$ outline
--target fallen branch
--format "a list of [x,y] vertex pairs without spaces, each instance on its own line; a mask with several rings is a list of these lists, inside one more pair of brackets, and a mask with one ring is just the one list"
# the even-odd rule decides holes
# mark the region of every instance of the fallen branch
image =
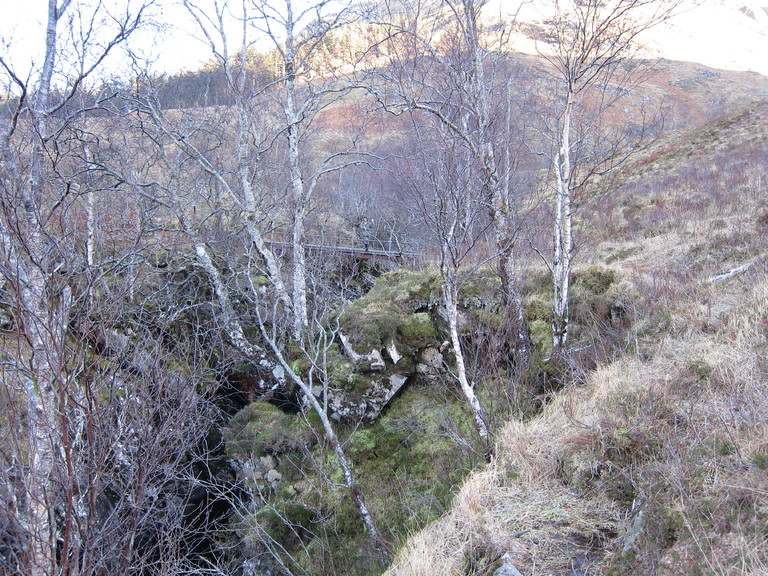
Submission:
[[755,261],[753,261],[723,273],[710,277],[709,282],[713,283],[727,280],[733,277],[741,274],[745,272],[751,268]]

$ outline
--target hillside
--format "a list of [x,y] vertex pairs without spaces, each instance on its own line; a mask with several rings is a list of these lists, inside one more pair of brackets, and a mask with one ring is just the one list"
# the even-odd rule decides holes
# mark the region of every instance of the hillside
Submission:
[[387,574],[396,575],[670,574],[765,574],[768,569],[768,450],[766,364],[768,310],[766,166],[768,155],[768,102],[742,109],[702,127],[669,136],[628,168],[613,195],[589,219],[593,232],[581,257],[581,267],[608,267],[617,277],[610,289],[630,322],[619,354],[587,373],[576,374],[539,414],[529,420],[509,422],[496,436],[496,460],[466,480],[448,514],[410,539]]
[[[369,576],[374,573],[480,575],[765,573],[766,518],[765,359],[768,313],[765,267],[768,77],[672,61],[604,60],[604,40],[625,56],[636,54],[620,20],[591,31],[590,16],[539,29],[569,56],[558,62],[508,50],[506,31],[480,20],[484,0],[456,2],[388,2],[361,20],[324,1],[293,15],[292,3],[242,2],[240,17],[224,3],[184,2],[213,51],[209,66],[178,76],[155,75],[137,52],[154,22],[139,30],[146,1],[113,12],[109,2],[51,1],[40,74],[0,59],[5,89],[0,114],[0,576],[100,575]],[[109,56],[129,39],[137,51],[127,79],[106,82]],[[231,24],[240,24],[242,48],[226,39]],[[262,52],[260,40],[271,30],[277,47]],[[575,5],[602,12],[603,0],[577,1]]]

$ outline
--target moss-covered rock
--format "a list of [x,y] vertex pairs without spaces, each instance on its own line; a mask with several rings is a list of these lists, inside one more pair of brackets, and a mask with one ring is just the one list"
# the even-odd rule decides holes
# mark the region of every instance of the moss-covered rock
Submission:
[[[475,434],[470,414],[461,398],[445,396],[444,391],[432,386],[414,386],[404,391],[386,413],[369,426],[355,429],[346,445],[380,526],[403,534],[409,530],[418,529],[441,515],[449,504],[455,488],[475,463],[475,456],[463,441],[473,442]],[[355,530],[360,530],[358,518],[350,518],[356,526]]]
[[429,313],[423,312],[419,312],[402,317],[397,329],[398,339],[408,346],[412,348],[420,349],[436,342],[438,338],[438,333]]
[[437,323],[438,315],[431,312],[438,308],[441,280],[435,271],[416,272],[401,270],[384,274],[367,294],[349,305],[340,316],[341,347],[328,351],[329,405],[335,418],[349,420],[373,420],[407,381],[417,373],[417,356],[419,351],[438,342],[440,334]]
[[[433,309],[439,304],[441,280],[436,271],[415,272],[402,270],[384,274],[368,293],[348,306],[345,310],[340,319],[342,329],[354,347],[360,350],[380,349],[386,347],[391,340],[398,341],[399,329],[403,326],[406,334],[410,327],[410,316],[417,312]],[[422,336],[424,332],[423,317],[419,323]]]
[[255,457],[301,450],[310,444],[313,440],[313,436],[305,420],[297,416],[284,413],[277,407],[266,402],[255,402],[245,407],[230,420],[224,434],[229,454],[238,457]]

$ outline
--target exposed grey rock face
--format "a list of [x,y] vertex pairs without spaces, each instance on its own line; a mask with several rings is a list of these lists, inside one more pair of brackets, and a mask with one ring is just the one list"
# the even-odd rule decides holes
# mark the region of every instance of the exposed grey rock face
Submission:
[[277,483],[282,479],[282,474],[274,469],[270,469],[265,476],[265,480],[269,483],[273,489]]
[[393,340],[381,351],[373,349],[366,354],[357,353],[344,335],[339,335],[345,355],[354,365],[355,375],[350,379],[356,384],[327,389],[327,400],[334,420],[374,420],[410,379],[416,376],[435,378],[443,366],[443,355],[435,348],[429,347],[421,351],[412,349],[408,356],[399,350],[397,345]]
[[386,350],[390,359],[391,359],[392,363],[396,365],[403,356],[399,352],[397,348],[396,344],[393,339],[388,346]]
[[444,359],[443,355],[439,349],[433,347],[429,347],[424,349],[419,356],[419,362],[416,367],[416,371],[420,374],[426,377],[433,377],[439,374],[443,367],[444,363]]
[[330,391],[328,395],[329,404],[334,419],[374,420],[382,410],[404,385],[410,376],[396,373],[388,375],[384,374],[369,379],[370,387],[360,395],[354,394],[348,394],[346,390]]
[[645,509],[643,505],[638,505],[633,501],[633,512],[635,515],[633,520],[629,528],[623,548],[622,553],[627,554],[635,550],[635,545],[638,539],[643,533],[645,526]]
[[355,351],[347,337],[343,333],[339,333],[339,339],[345,354],[359,369],[365,370],[366,368],[370,371],[376,371],[383,370],[386,365],[380,352],[376,349],[372,349],[366,354],[359,354]]
[[503,563],[498,569],[494,571],[493,576],[523,576],[519,570],[515,567],[509,554],[507,552],[502,558]]

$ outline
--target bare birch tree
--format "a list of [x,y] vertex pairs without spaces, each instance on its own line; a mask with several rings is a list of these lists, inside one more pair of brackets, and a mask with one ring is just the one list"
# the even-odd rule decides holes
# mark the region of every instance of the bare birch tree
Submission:
[[[442,122],[453,138],[463,140],[484,177],[473,186],[479,186],[484,196],[487,211],[492,220],[499,272],[507,307],[516,326],[518,363],[525,367],[529,357],[529,340],[525,324],[514,249],[520,237],[518,216],[522,202],[520,191],[514,189],[512,175],[515,164],[515,148],[520,136],[513,133],[512,103],[506,80],[502,80],[509,32],[516,18],[498,23],[493,33],[485,26],[491,16],[482,14],[486,0],[441,0],[426,3],[388,2],[387,18],[380,22],[387,33],[382,43],[389,57],[378,93],[382,105],[397,114],[405,110],[416,110]],[[493,92],[504,95],[494,101]]]
[[[285,0],[281,3],[242,1],[234,13],[228,5],[215,2],[212,11],[187,0],[185,5],[197,22],[201,34],[211,48],[215,60],[223,68],[237,111],[239,181],[231,181],[221,168],[183,140],[183,135],[175,134],[176,141],[212,175],[219,180],[233,202],[242,207],[247,215],[246,224],[254,244],[267,262],[270,280],[293,318],[293,337],[298,340],[308,324],[307,294],[306,219],[312,209],[316,188],[324,177],[344,167],[358,146],[355,135],[330,149],[312,134],[312,125],[322,112],[349,90],[348,82],[337,79],[333,67],[325,62],[323,54],[330,37],[349,16],[343,4],[326,0],[308,3]],[[249,58],[255,53],[257,41],[270,42],[272,50],[268,53],[275,67],[275,76],[262,85],[249,85]],[[283,268],[265,240],[263,225],[288,228],[290,240],[290,283],[283,278]],[[260,201],[267,191],[274,197],[275,188],[287,188],[286,201],[270,222],[257,225]],[[236,21],[241,34],[233,48],[229,28]],[[159,126],[166,126],[155,109],[152,116]],[[327,150],[318,155],[318,144]],[[174,132],[166,128],[167,136]]]
[[[348,87],[334,78],[317,60],[325,42],[346,14],[330,10],[338,5],[327,1],[305,4],[294,13],[294,3],[289,0],[282,4],[245,1],[231,5],[216,2],[206,8],[189,0],[184,2],[223,72],[234,104],[232,109],[166,111],[151,89],[139,94],[136,101],[147,146],[153,148],[163,164],[162,178],[136,183],[138,187],[153,191],[157,200],[169,208],[192,246],[196,263],[204,272],[213,292],[219,327],[231,347],[265,373],[262,391],[297,389],[307,409],[317,414],[345,478],[345,485],[379,555],[386,556],[386,549],[326,410],[309,385],[285,359],[286,340],[302,351],[324,335],[308,322],[313,315],[308,302],[309,274],[305,249],[306,218],[312,209],[315,190],[322,179],[354,162],[357,134],[329,150],[327,134],[321,142],[313,141],[312,124],[323,110],[348,91]],[[208,178],[222,189],[236,226],[242,226],[247,234],[245,260],[228,264],[229,270],[222,270],[208,241],[203,214],[196,220],[191,217],[191,205],[205,196],[195,192],[196,184]],[[254,83],[251,59],[257,55],[254,44],[265,37],[274,47],[267,55],[277,65],[265,84]],[[282,242],[268,239],[268,233],[285,227],[287,222],[290,233],[288,260],[281,260]],[[245,321],[260,326],[262,339],[247,335]],[[266,276],[268,286],[254,284],[254,274]],[[236,137],[234,154],[228,154],[232,133]],[[234,42],[230,27],[234,21],[239,34]],[[151,78],[147,78],[145,88],[151,88]],[[263,314],[272,322],[267,327]]]
[[473,277],[473,273],[487,261],[476,254],[478,246],[484,242],[493,226],[488,214],[482,182],[485,175],[475,165],[473,152],[463,139],[450,139],[450,129],[436,119],[430,129],[414,121],[413,142],[418,142],[412,163],[401,172],[408,189],[408,199],[417,209],[430,243],[439,249],[439,268],[442,281],[442,303],[445,309],[451,346],[455,359],[455,378],[472,413],[475,428],[482,444],[485,458],[491,458],[491,441],[486,415],[476,392],[476,383],[470,380],[464,345],[461,336],[462,325],[459,308],[461,290]]
[[541,52],[554,69],[554,101],[547,107],[551,112],[549,127],[554,148],[550,155],[554,176],[555,200],[551,270],[554,295],[553,324],[553,344],[556,351],[564,351],[568,337],[571,270],[574,253],[573,221],[576,192],[583,189],[594,175],[606,172],[626,158],[634,143],[627,141],[626,134],[614,129],[611,136],[601,128],[606,113],[636,81],[643,63],[631,61],[638,53],[638,37],[645,31],[668,18],[679,4],[679,0],[554,0],[550,5],[553,14],[541,24],[539,37],[544,47]]
[[[297,373],[286,359],[281,344],[281,323],[275,307],[261,301],[263,297],[260,288],[252,281],[252,265],[259,270],[258,262],[250,259],[241,272],[246,278],[245,284],[246,292],[241,293],[250,304],[247,314],[237,313],[232,292],[226,279],[215,263],[210,250],[188,218],[186,209],[180,201],[181,195],[178,189],[167,187],[165,195],[183,230],[191,240],[197,263],[203,270],[208,281],[212,285],[215,301],[219,309],[219,324],[229,344],[248,360],[268,370],[272,377],[271,389],[285,390],[287,383],[296,386],[306,407],[318,416],[322,424],[325,436],[332,448],[337,461],[344,474],[346,488],[368,532],[376,554],[382,559],[387,559],[387,546],[377,529],[362,491],[328,414],[327,405],[316,396],[312,384]],[[256,321],[262,336],[262,343],[253,342],[248,336],[241,320],[243,316]],[[263,316],[262,307],[272,311],[269,326]],[[323,331],[322,326],[318,326],[319,331]]]
[[16,295],[15,320],[23,340],[13,361],[16,384],[27,396],[27,452],[18,456],[27,462],[28,472],[24,480],[25,498],[28,508],[24,522],[27,543],[25,571],[33,576],[57,573],[57,563],[68,559],[57,559],[56,546],[59,535],[55,520],[56,469],[69,463],[67,436],[66,393],[71,378],[68,374],[69,352],[66,337],[75,296],[60,274],[77,264],[68,257],[72,254],[67,234],[56,236],[56,224],[73,184],[63,172],[64,135],[70,124],[84,109],[75,102],[78,92],[115,48],[122,43],[141,25],[147,5],[138,3],[130,9],[109,13],[101,6],[92,7],[70,0],[48,0],[41,68],[30,73],[20,73],[0,57],[0,65],[17,95],[16,105],[9,120],[4,121],[0,144],[0,155],[4,169],[2,174],[3,210],[0,225],[6,286],[13,286]]

